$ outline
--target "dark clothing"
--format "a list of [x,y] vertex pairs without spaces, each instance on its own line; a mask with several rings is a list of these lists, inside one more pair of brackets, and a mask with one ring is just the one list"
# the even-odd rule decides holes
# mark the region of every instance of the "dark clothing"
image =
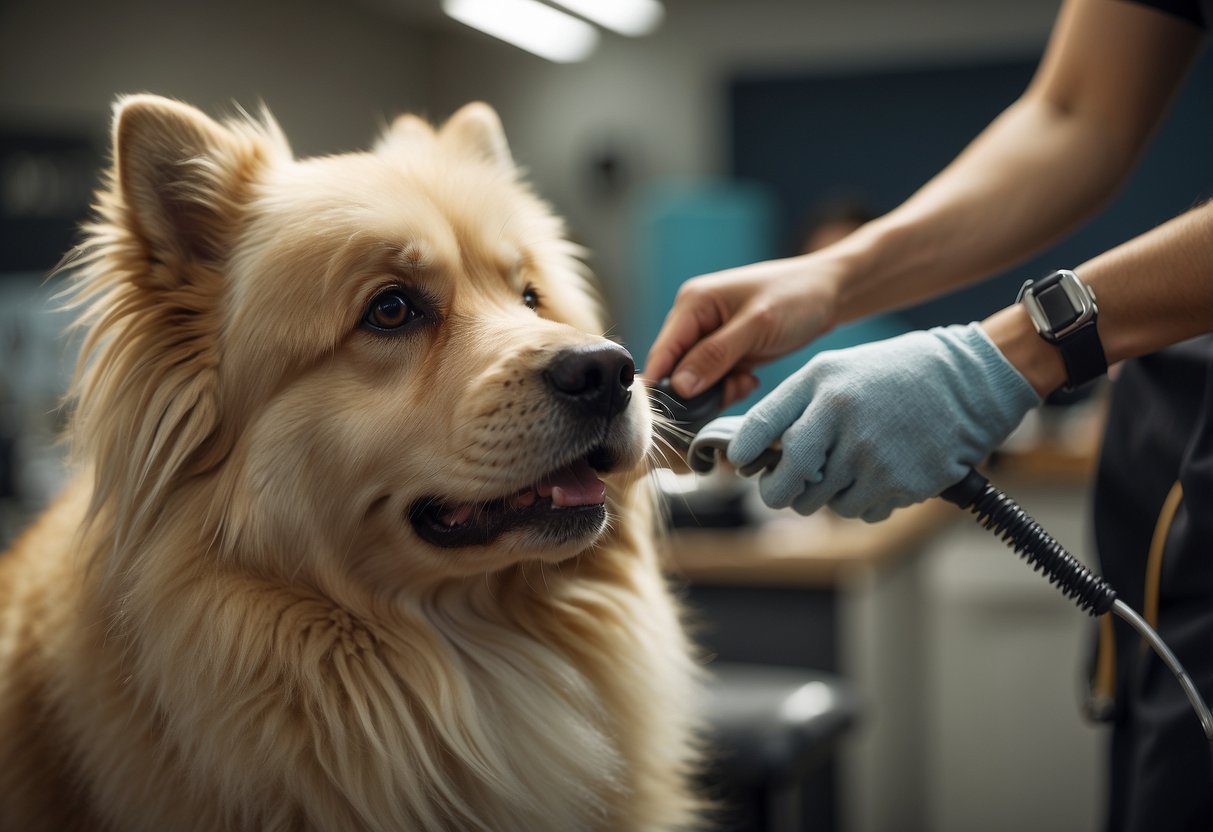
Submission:
[[[1157,630],[1188,670],[1206,701],[1213,701],[1213,336],[1205,336],[1127,363],[1117,381],[1100,464],[1095,499],[1096,540],[1103,572],[1127,604],[1140,611],[1155,611]],[[1114,623],[1115,699],[1107,824],[1107,832],[1168,832],[1172,830],[1213,830],[1213,761],[1198,720],[1172,674],[1129,627],[1117,619]],[[1213,0],[1133,0],[1207,29],[1213,21]]]
[[[1126,363],[1115,385],[1095,494],[1096,540],[1103,573],[1125,601],[1137,611],[1157,610],[1157,630],[1182,662],[1207,701],[1213,701],[1213,338],[1210,334]],[[1115,703],[1108,832],[1166,832],[1170,830],[1213,830],[1213,766],[1201,726],[1174,677],[1128,626],[1115,619]],[[1146,578],[1153,560],[1156,583]]]
[[1203,29],[1207,29],[1209,21],[1213,18],[1213,0],[1129,0],[1137,3],[1155,8],[1197,25]]

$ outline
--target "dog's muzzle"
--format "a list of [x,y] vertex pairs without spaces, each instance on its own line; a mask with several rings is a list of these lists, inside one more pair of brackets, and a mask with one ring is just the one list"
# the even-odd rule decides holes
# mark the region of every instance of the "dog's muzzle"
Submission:
[[544,380],[556,397],[576,408],[586,415],[611,419],[623,411],[630,401],[635,374],[634,360],[628,351],[620,345],[608,342],[572,348],[559,352],[542,373]]

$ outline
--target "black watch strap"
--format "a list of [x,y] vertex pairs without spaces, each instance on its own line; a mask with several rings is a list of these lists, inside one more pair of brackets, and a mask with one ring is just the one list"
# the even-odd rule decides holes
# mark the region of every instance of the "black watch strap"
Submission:
[[1058,340],[1057,345],[1067,372],[1066,390],[1073,390],[1107,373],[1107,361],[1094,320]]
[[1043,339],[1052,344],[1059,350],[1067,371],[1067,382],[1064,389],[1073,390],[1107,372],[1107,363],[1096,325],[1098,313],[1094,292],[1071,270],[1057,270],[1041,279],[1026,281],[1022,287],[1016,300],[1024,305],[1034,326]]

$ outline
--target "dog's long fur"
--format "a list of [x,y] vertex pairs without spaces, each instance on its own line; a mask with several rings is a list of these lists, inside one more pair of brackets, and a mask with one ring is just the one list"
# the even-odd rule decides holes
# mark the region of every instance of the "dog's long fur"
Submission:
[[[86,346],[73,396],[72,441],[80,474],[0,564],[0,830],[628,830],[681,828],[691,822],[693,663],[655,557],[651,496],[642,470],[650,426],[641,390],[606,437],[617,463],[608,478],[608,529],[568,540],[511,532],[486,545],[440,550],[420,540],[408,523],[409,503],[426,494],[480,500],[510,492],[584,449],[572,423],[555,412],[536,379],[553,353],[602,340],[597,309],[557,218],[521,184],[493,111],[469,104],[439,131],[409,115],[396,120],[372,152],[296,161],[269,114],[220,124],[176,101],[135,95],[116,107],[113,165],[73,269]],[[384,338],[359,325],[368,299],[385,279],[424,292],[433,313],[412,335]],[[519,298],[526,283],[540,294],[538,313]]]

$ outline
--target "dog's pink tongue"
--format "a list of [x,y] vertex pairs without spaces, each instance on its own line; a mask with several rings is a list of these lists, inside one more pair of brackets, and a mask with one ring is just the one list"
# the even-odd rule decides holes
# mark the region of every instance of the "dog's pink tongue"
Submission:
[[583,459],[544,477],[536,486],[541,497],[550,495],[554,506],[566,507],[602,504],[605,500],[606,488],[589,464]]

